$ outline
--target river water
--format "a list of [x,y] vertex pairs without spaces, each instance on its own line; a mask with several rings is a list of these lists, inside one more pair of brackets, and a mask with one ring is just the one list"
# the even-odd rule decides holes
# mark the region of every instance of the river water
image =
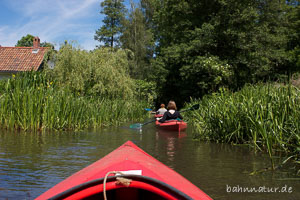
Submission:
[[[249,175],[252,171],[261,169],[271,166],[267,155],[261,153],[257,154],[245,147],[194,141],[191,130],[181,133],[158,131],[153,124],[146,125],[141,132],[127,128],[130,124],[117,128],[107,128],[96,131],[45,133],[25,133],[0,131],[0,199],[33,199],[51,187],[74,173],[96,161],[124,143],[130,140],[152,156],[179,173],[196,185],[214,199],[218,200],[229,199],[267,199],[287,199],[296,200],[300,199],[300,182],[298,178],[283,170],[272,172],[268,171],[257,175]],[[242,192],[246,187],[260,190],[260,192]],[[276,193],[274,188],[278,188]]]

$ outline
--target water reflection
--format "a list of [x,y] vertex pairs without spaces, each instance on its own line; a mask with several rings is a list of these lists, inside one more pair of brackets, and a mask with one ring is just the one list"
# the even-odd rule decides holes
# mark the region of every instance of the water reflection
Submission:
[[[278,171],[273,173],[269,172],[249,177],[249,173],[255,170],[264,168],[269,166],[269,160],[267,154],[255,154],[246,147],[243,147],[205,142],[197,142],[192,140],[192,134],[188,131],[179,133],[155,129],[155,125],[148,124],[141,132],[126,128],[109,128],[96,131],[61,133],[28,133],[0,132],[0,199],[33,199],[46,190],[64,179],[74,173],[96,161],[127,141],[131,140],[152,156],[181,174],[208,194],[215,199],[279,199],[300,199],[300,185],[299,181],[279,180],[277,179],[290,178],[291,174]],[[286,184],[294,188],[293,194],[230,193],[226,192],[226,186],[282,186]]]
[[187,136],[187,133],[185,132],[180,132],[172,131],[157,129],[156,132],[156,141],[163,140],[165,141],[165,147],[167,158],[169,162],[169,167],[173,168],[173,165],[175,157],[177,151],[180,151],[180,139],[181,139]]

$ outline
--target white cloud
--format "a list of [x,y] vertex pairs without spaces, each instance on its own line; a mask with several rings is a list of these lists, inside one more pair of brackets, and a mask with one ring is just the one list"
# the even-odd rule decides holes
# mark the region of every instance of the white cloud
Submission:
[[23,17],[23,18],[8,26],[0,27],[0,44],[3,46],[14,46],[21,37],[30,34],[40,37],[41,41],[45,41],[57,44],[61,43],[65,40],[77,40],[80,45],[87,49],[93,49],[97,43],[94,39],[95,30],[100,27],[100,0],[30,0],[16,1],[12,0],[10,1],[6,1],[8,7],[9,7]]

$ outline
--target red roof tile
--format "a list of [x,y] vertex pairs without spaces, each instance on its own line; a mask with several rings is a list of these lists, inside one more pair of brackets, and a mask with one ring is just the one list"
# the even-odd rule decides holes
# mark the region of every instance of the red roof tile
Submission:
[[37,53],[33,53],[34,48],[32,47],[1,47],[0,45],[0,72],[10,72],[27,71],[31,71],[32,69],[36,71],[38,70],[43,60],[44,55],[49,48],[45,47],[39,47],[39,49]]

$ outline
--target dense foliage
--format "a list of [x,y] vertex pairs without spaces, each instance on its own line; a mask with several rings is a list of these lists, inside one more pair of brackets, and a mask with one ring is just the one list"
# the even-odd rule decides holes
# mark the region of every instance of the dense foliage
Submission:
[[55,58],[56,65],[54,69],[48,71],[57,81],[61,85],[68,86],[72,91],[74,93],[86,96],[98,96],[112,99],[117,98],[128,99],[132,99],[135,91],[135,86],[133,81],[128,74],[128,63],[126,51],[120,50],[111,53],[110,48],[103,48],[97,49],[91,52],[84,51],[69,44],[67,44],[61,47]]
[[22,37],[21,39],[17,41],[16,47],[31,47],[33,46],[33,42],[34,36],[29,34],[26,34],[28,35]]
[[15,75],[10,79],[0,81],[0,128],[30,130],[45,130],[49,129],[53,130],[77,130],[112,125],[116,125],[126,121],[141,119],[146,116],[144,110],[154,98],[148,91],[153,86],[143,82],[136,82],[129,77],[127,55],[125,51],[121,50],[112,52],[110,48],[103,48],[90,52],[76,48],[69,44],[64,44],[57,53],[53,51],[50,57],[55,60],[56,65],[54,69],[46,69],[40,72],[26,72]]
[[[14,46],[19,47],[31,47],[33,46],[33,42],[34,36],[30,34],[26,34],[28,35],[24,36],[19,40],[18,40],[16,45]],[[45,42],[40,43],[40,46],[43,47],[51,47],[49,48],[54,49],[54,45],[50,43],[45,41]]]
[[300,138],[300,92],[298,88],[291,85],[269,84],[260,84],[256,85],[248,85],[238,92],[234,93],[223,88],[217,93],[205,96],[202,100],[192,102],[200,104],[200,109],[192,113],[189,117],[196,131],[195,137],[214,141],[238,144],[248,144],[252,146],[256,149],[267,150],[271,158],[280,152],[295,158],[299,158]]
[[[175,0],[155,1],[151,1],[156,4],[155,14],[153,18],[156,24],[156,37],[159,43],[157,48],[158,60],[160,60],[164,68],[168,70],[166,76],[168,80],[162,90],[165,96],[171,95],[175,99],[180,93],[181,101],[187,100],[190,96],[199,97],[214,90],[215,91],[222,85],[234,89],[238,89],[246,83],[253,83],[263,80],[275,79],[299,70],[299,68],[295,68],[295,61],[291,62],[292,58],[288,57],[288,44],[293,40],[293,46],[299,45],[299,40],[295,42],[296,34],[293,39],[289,36],[298,29],[291,23],[295,23],[299,20],[288,15],[299,10],[298,5],[289,5],[284,1],[254,0],[232,1],[215,0],[209,1],[199,1]],[[228,83],[228,73],[211,73],[214,69],[216,64],[222,66],[223,70],[228,70],[233,75]],[[194,78],[191,82],[185,80],[187,76]],[[212,57],[214,62],[204,62]],[[191,89],[186,90],[187,86]]]
[[131,60],[130,65],[130,73],[131,77],[138,79],[148,79],[151,72],[150,63],[150,59],[153,55],[154,47],[154,43],[153,34],[150,29],[147,28],[145,18],[142,11],[140,7],[136,7],[135,4],[131,3],[131,9],[126,19],[123,20],[123,29],[122,34],[120,40],[124,49],[129,49],[132,53],[130,60]]
[[131,50],[134,54],[130,68],[132,77],[157,82],[159,95],[158,101],[173,99],[181,104],[191,97],[201,97],[206,94],[215,91],[224,86],[237,91],[246,83],[255,83],[259,81],[280,80],[287,80],[292,73],[299,72],[299,55],[299,0],[281,0],[277,1],[267,0],[244,0],[240,1],[230,0],[226,1],[222,0],[201,1],[195,0],[141,0],[139,6],[133,6],[122,24],[121,38],[122,42],[122,48]]

